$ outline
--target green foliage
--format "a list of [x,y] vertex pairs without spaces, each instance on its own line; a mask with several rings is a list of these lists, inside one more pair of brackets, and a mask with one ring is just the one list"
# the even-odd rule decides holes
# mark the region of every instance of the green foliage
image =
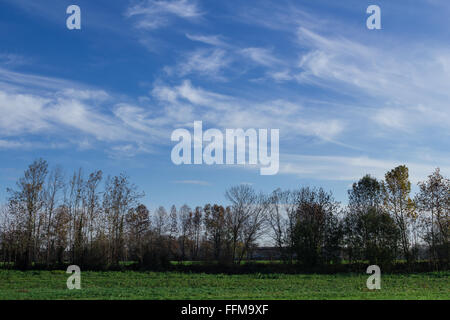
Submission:
[[293,242],[298,261],[303,264],[313,266],[335,262],[339,262],[340,258],[340,246],[342,235],[342,231],[340,223],[336,215],[339,203],[334,200],[331,193],[326,193],[322,188],[316,189],[302,188],[299,193],[299,200],[296,216],[295,226],[293,234]]
[[392,264],[396,257],[399,240],[400,238],[399,229],[395,222],[385,210],[383,203],[382,184],[375,179],[367,175],[358,182],[353,184],[352,188],[349,192],[349,203],[346,215],[344,219],[345,242],[350,260],[355,261],[362,260],[366,260],[373,264],[377,264],[383,266],[388,266]]

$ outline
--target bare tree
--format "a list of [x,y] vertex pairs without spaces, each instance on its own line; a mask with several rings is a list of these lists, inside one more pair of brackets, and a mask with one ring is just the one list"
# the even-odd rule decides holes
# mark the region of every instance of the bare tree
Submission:
[[282,258],[287,259],[292,263],[293,259],[293,247],[294,245],[293,234],[296,222],[297,203],[298,199],[296,192],[288,191],[283,191],[277,188],[269,197],[269,206],[268,223],[272,231],[272,236],[276,246],[277,246]]
[[55,258],[58,263],[61,264],[64,262],[64,254],[70,243],[71,222],[72,220],[69,211],[68,207],[63,205],[57,208],[55,214],[54,227],[55,225]]
[[148,210],[145,205],[141,204],[135,208],[130,209],[126,216],[126,220],[128,228],[128,245],[131,252],[131,256],[137,258],[139,263],[143,264],[144,252],[144,240],[145,234],[149,231],[150,227],[150,214]]
[[227,238],[226,221],[227,217],[226,216],[227,212],[224,207],[216,204],[212,205],[208,204],[203,208],[204,214],[204,220],[206,236],[208,240],[212,243],[213,253],[213,258],[216,260],[221,260],[223,256],[224,245],[226,244]]
[[54,239],[53,239],[55,232],[54,214],[56,209],[60,205],[58,195],[62,190],[64,186],[63,176],[61,168],[57,167],[50,172],[49,177],[45,191],[45,203],[46,225],[46,263],[48,267],[50,265],[51,251],[54,244]]
[[23,250],[20,254],[20,258],[19,264],[23,267],[29,268],[37,253],[37,240],[38,242],[37,226],[39,215],[45,203],[45,191],[44,187],[45,181],[48,171],[48,165],[46,160],[40,159],[33,162],[24,173],[24,177],[20,178],[17,184],[17,190],[7,189],[10,195],[9,204],[10,209],[23,226],[24,227],[23,244]]
[[449,214],[450,210],[450,180],[441,175],[438,167],[428,178],[426,182],[419,182],[420,191],[415,198],[418,209],[427,214],[422,217],[422,224],[425,230],[424,235],[425,241],[429,244],[432,262],[439,260],[443,261],[447,260],[450,255],[449,242],[450,218]]
[[170,226],[168,222],[168,215],[166,209],[162,206],[160,206],[156,211],[154,217],[154,228],[157,235],[160,238],[168,231]]
[[177,257],[178,249],[178,245],[177,238],[179,231],[179,225],[177,209],[176,209],[175,205],[172,205],[169,216],[169,242],[170,240],[169,246],[169,250],[170,254],[174,257]]
[[15,226],[15,222],[12,218],[9,211],[8,207],[1,205],[0,208],[0,247],[2,254],[2,261],[9,267],[11,262],[16,262],[16,255],[18,251],[18,244],[20,240],[17,233],[17,227]]
[[187,248],[190,241],[190,238],[192,226],[192,212],[190,207],[186,205],[183,205],[180,209],[180,242],[181,256],[180,254],[181,261],[184,261],[186,257],[186,248]]
[[83,204],[84,190],[84,182],[82,168],[74,172],[68,186],[68,195],[65,196],[65,205],[71,218],[70,224],[69,245],[71,249],[71,260],[75,263],[80,264],[82,261],[84,238],[83,230],[85,223],[85,212]]
[[[269,205],[265,197],[261,195],[257,195],[251,186],[244,184],[236,186],[232,187],[226,191],[225,196],[231,203],[231,213],[228,217],[227,222],[231,236],[232,246],[232,254],[233,262],[236,258],[239,264],[253,243],[260,237],[264,228]],[[238,246],[240,246],[240,249],[238,253]]]
[[192,234],[193,238],[192,249],[192,255],[194,260],[198,259],[200,243],[201,238],[202,226],[202,208],[200,207],[196,207],[192,217]]
[[175,206],[176,205],[172,205],[169,218],[170,222],[169,232],[170,236],[172,239],[176,238],[177,235],[179,230],[178,227],[178,219],[177,210]]
[[101,206],[99,202],[100,196],[98,189],[100,183],[103,175],[102,171],[98,170],[91,173],[86,183],[85,190],[85,205],[87,208],[87,215],[88,223],[87,221],[88,242],[92,245],[94,238],[97,220],[100,215]]
[[108,177],[103,198],[103,209],[107,217],[109,242],[109,259],[112,264],[117,265],[124,253],[124,232],[125,216],[132,207],[137,205],[137,200],[143,196],[143,194],[137,192],[136,186],[130,183],[128,177],[123,174],[112,178]]

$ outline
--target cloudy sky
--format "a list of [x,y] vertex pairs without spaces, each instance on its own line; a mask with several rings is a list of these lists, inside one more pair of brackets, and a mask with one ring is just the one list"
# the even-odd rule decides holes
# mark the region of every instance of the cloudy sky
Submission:
[[[146,195],[144,202],[150,206],[177,204],[201,205],[208,202],[223,201],[224,189],[239,183],[251,183],[257,190],[270,191],[277,187],[292,188],[302,185],[320,186],[333,191],[337,199],[345,202],[347,190],[353,181],[368,173],[381,179],[386,171],[400,164],[408,165],[412,182],[417,183],[439,166],[444,176],[450,173],[449,144],[450,124],[450,5],[447,0],[388,1],[342,0],[267,1],[123,0],[118,1],[58,0],[2,0],[0,6],[0,201],[6,198],[6,187],[11,186],[33,159],[44,157],[52,166],[59,165],[69,172],[82,166],[86,173],[100,168],[107,174],[127,173]],[[194,120],[202,120],[205,128],[271,128],[280,130],[280,172],[274,176],[260,176],[258,168],[214,165],[176,166],[170,160],[172,130],[179,128],[192,128]],[[66,9],[72,3],[81,7],[82,30],[66,29]],[[366,9],[371,3],[381,6],[382,30],[368,30]]]

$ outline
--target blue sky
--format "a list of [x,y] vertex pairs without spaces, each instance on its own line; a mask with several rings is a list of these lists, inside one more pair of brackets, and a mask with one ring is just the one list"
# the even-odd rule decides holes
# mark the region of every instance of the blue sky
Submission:
[[[177,0],[168,1],[2,0],[0,6],[0,199],[6,199],[5,189],[12,186],[32,159],[43,157],[52,165],[61,165],[67,173],[82,166],[86,173],[100,168],[107,174],[127,173],[146,195],[143,202],[151,207],[175,204],[203,205],[208,202],[223,202],[225,189],[238,183],[251,183],[256,189],[268,192],[278,187],[320,186],[333,191],[337,199],[345,202],[347,190],[353,181],[367,173],[382,179],[385,172],[400,164],[408,165],[413,183],[425,179],[437,166],[446,177],[450,171],[449,149],[450,45],[450,4],[443,0],[397,1],[330,0],[316,1],[212,1]],[[206,128],[271,128],[280,130],[280,172],[274,176],[260,176],[258,169],[238,166],[173,165],[169,157],[174,144],[169,138],[174,129],[192,127],[195,120],[202,120]],[[71,3],[81,7],[82,30],[66,29],[66,9]],[[382,30],[368,30],[366,9],[371,3],[381,6]]]

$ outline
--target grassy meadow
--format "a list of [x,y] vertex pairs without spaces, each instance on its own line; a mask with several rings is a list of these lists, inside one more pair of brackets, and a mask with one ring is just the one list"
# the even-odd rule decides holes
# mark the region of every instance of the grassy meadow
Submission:
[[164,299],[304,299],[450,299],[450,272],[439,272],[404,275],[398,274],[382,274],[381,290],[371,291],[366,288],[367,274],[339,274],[335,275],[301,274],[294,275],[284,274],[255,274],[235,275],[191,274],[171,272],[138,272],[134,271],[112,272],[93,272],[87,271],[81,273],[81,290],[68,290],[66,286],[68,275],[63,271],[28,271],[0,270],[0,299]]

